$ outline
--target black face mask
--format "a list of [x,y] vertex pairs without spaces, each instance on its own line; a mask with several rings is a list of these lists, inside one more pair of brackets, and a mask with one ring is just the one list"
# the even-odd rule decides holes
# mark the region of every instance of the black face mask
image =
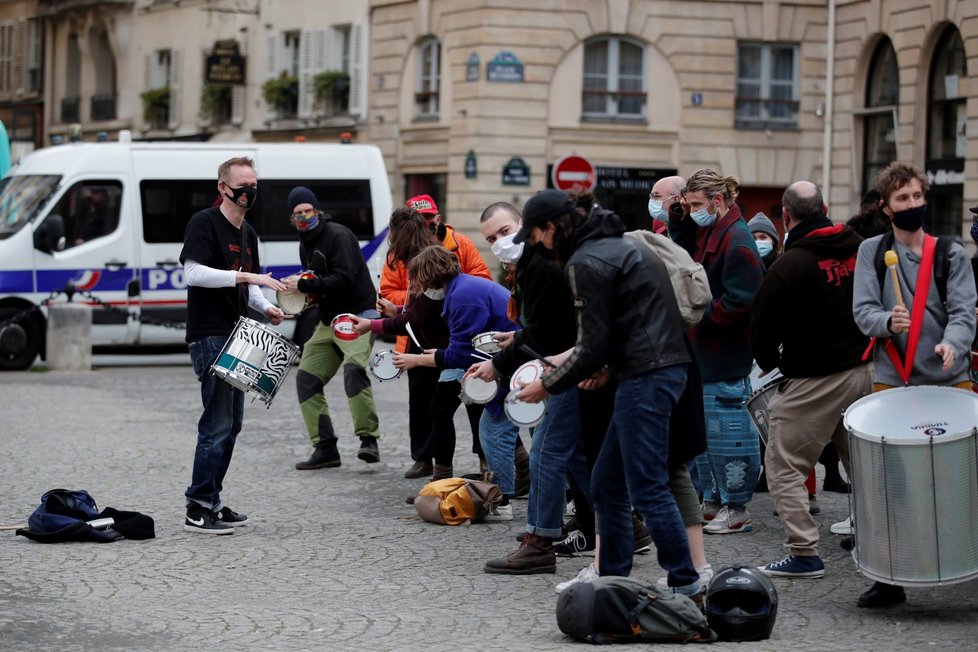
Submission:
[[247,210],[251,209],[255,202],[257,195],[257,188],[252,186],[243,186],[239,188],[234,188],[228,185],[228,187],[232,194],[224,196],[228,198],[236,205]]
[[915,208],[894,212],[892,221],[894,226],[905,231],[913,232],[922,228],[927,214],[927,203]]

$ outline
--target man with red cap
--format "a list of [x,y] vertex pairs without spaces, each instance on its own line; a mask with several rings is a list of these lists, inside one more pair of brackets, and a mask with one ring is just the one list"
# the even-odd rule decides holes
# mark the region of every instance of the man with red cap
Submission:
[[[421,478],[432,475],[433,446],[429,410],[439,376],[439,370],[426,367],[416,367],[408,370],[409,402],[409,435],[413,465],[405,473],[405,478]],[[462,273],[492,280],[492,276],[476,247],[470,239],[456,232],[454,228],[446,224],[433,198],[428,195],[418,195],[406,201],[406,206],[421,214],[442,245],[457,256]],[[409,299],[407,267],[398,260],[384,265],[380,285],[380,304],[388,309],[406,304]],[[405,336],[398,336],[395,351],[400,352],[422,353]],[[478,441],[476,421],[473,433],[473,451],[483,460],[481,448]]]

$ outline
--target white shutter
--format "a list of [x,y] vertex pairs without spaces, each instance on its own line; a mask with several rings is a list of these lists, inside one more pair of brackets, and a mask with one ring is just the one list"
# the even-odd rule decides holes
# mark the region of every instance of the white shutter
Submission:
[[14,27],[12,59],[12,89],[19,92],[23,92],[25,84],[25,64],[26,60],[25,51],[26,21],[19,21]]
[[307,118],[314,116],[316,99],[314,78],[316,74],[325,70],[327,62],[327,30],[303,30],[300,39],[300,55],[298,117]]
[[239,126],[244,123],[244,118],[246,95],[246,88],[243,84],[238,86],[233,86],[231,92],[231,121],[233,125]]
[[182,60],[181,51],[175,49],[170,51],[170,69],[169,73],[170,83],[170,100],[168,116],[168,125],[169,129],[174,130],[179,129],[181,122],[181,94]]
[[364,43],[366,38],[364,23],[358,22],[351,25],[350,51],[349,113],[354,116],[366,116],[366,80]]
[[[282,38],[282,34],[272,34],[267,37],[267,41],[266,80],[276,79],[280,73],[278,65],[280,58],[280,45]],[[276,118],[276,108],[266,101],[266,111],[269,118]],[[264,96],[262,98],[264,102]]]

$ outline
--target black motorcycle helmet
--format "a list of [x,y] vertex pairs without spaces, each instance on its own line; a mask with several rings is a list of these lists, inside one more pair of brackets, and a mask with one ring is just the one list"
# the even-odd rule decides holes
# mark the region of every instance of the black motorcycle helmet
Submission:
[[706,592],[706,613],[709,625],[722,641],[751,641],[767,639],[773,630],[776,618],[778,602],[777,592],[771,580],[759,570],[739,564],[725,567],[715,574]]

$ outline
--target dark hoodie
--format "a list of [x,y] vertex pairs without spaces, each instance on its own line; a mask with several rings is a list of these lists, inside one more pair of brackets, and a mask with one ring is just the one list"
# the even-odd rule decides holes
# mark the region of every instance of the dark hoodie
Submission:
[[818,377],[840,372],[859,365],[869,339],[858,330],[853,317],[853,276],[858,248],[863,239],[848,226],[830,225],[814,229],[797,238],[790,238],[787,248],[765,276],[754,301],[751,325],[751,344],[759,368],[768,371],[778,366],[785,377]]
[[315,279],[300,279],[297,284],[298,291],[316,295],[320,321],[328,326],[336,315],[342,313],[359,314],[376,306],[376,291],[356,237],[350,229],[334,222],[325,215],[321,215],[318,226],[308,231],[300,232],[300,259],[304,268],[317,274]]
[[561,366],[543,377],[544,386],[552,393],[561,393],[606,366],[619,378],[635,377],[661,367],[690,362],[685,343],[683,326],[666,268],[660,259],[635,240],[622,238],[625,228],[616,214],[596,206],[576,230],[574,249],[567,262],[568,279],[578,313],[578,340],[571,355]]

